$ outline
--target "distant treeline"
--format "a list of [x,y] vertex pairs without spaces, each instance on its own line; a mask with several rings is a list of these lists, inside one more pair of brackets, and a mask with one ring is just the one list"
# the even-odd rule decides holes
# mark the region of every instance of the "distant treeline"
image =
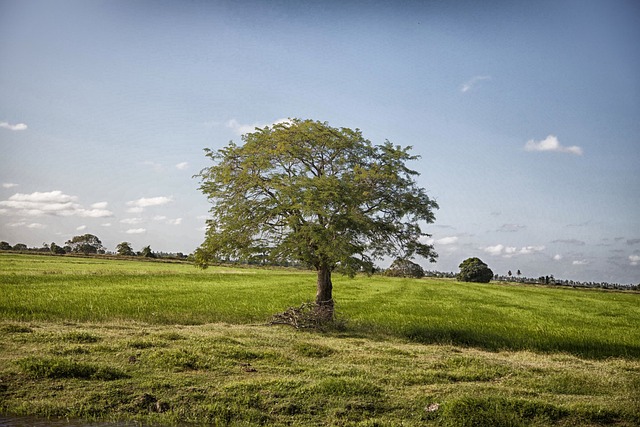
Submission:
[[67,244],[60,246],[54,243],[49,244],[45,243],[39,247],[29,247],[25,244],[19,243],[12,245],[4,241],[0,241],[0,251],[6,251],[19,252],[63,255],[68,254],[100,255],[138,257],[165,259],[180,260],[186,260],[189,256],[179,252],[175,253],[169,252],[153,252],[148,245],[138,252],[131,251],[125,254],[116,252],[108,251],[102,246],[90,245],[73,245]]
[[[599,288],[606,289],[629,290],[640,290],[640,284],[623,284],[604,282],[584,282],[571,280],[557,279],[553,275],[545,276],[541,276],[537,278],[530,278],[519,275],[517,276],[494,275],[493,281],[502,282],[511,282],[527,284],[553,285],[580,288]],[[446,278],[456,279],[457,274],[452,272],[430,271],[425,271],[425,277]]]
[[[133,252],[126,241],[119,244],[117,252],[106,251],[98,241],[98,247],[90,246],[90,251],[86,253],[87,245],[71,245],[59,246],[54,243],[48,244],[44,243],[41,247],[29,247],[22,243],[12,245],[4,241],[0,242],[0,251],[28,252],[33,253],[70,254],[78,253],[104,255],[119,257],[135,257],[154,258],[168,260],[184,260],[193,261],[193,254],[186,255],[180,252],[152,252],[149,246],[144,247],[141,251]],[[515,276],[509,275],[494,275],[493,281],[502,282],[510,282],[527,284],[550,285],[580,288],[596,288],[618,290],[640,290],[640,284],[623,284],[604,282],[584,282],[571,280],[557,279],[553,275],[530,278],[519,275]],[[263,259],[257,258],[242,262],[220,259],[219,264],[237,264],[264,266],[289,267],[300,268],[304,267],[298,262],[283,262],[275,264]],[[457,273],[447,272],[424,270],[424,277],[457,279]],[[387,274],[385,269],[375,269],[374,274]],[[123,253],[123,246],[129,249]],[[95,237],[91,235],[79,236],[80,237],[90,236]]]

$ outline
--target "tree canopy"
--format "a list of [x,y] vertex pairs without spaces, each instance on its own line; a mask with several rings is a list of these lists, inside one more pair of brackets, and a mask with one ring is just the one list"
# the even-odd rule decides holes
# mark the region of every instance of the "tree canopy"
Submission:
[[493,272],[486,264],[477,257],[465,259],[459,266],[460,272],[457,276],[457,280],[467,282],[488,283],[493,277]]
[[116,250],[117,254],[123,256],[135,256],[136,254],[133,250],[130,243],[125,241],[123,241],[117,245]]
[[90,234],[86,234],[82,235],[76,236],[64,243],[70,247],[72,252],[76,253],[93,254],[99,253],[104,251],[104,247],[102,243],[98,237],[94,235]]
[[239,146],[232,142],[220,150],[205,149],[206,155],[214,164],[202,170],[198,176],[201,180],[200,189],[212,203],[205,240],[196,253],[196,262],[202,266],[220,259],[241,260],[263,257],[275,262],[298,261],[318,271],[318,291],[315,303],[332,303],[331,271],[339,269],[349,274],[373,269],[375,260],[385,256],[399,256],[409,259],[417,254],[433,262],[437,256],[432,246],[425,242],[422,224],[434,222],[434,211],[438,206],[416,182],[417,172],[408,168],[406,163],[419,158],[410,154],[411,147],[394,146],[388,141],[381,145],[374,145],[363,137],[360,130],[330,127],[326,122],[294,119],[257,130],[242,137],[244,144]]
[[421,278],[425,276],[424,269],[419,265],[406,259],[398,258],[393,262],[385,272],[385,275],[392,277],[400,277]]

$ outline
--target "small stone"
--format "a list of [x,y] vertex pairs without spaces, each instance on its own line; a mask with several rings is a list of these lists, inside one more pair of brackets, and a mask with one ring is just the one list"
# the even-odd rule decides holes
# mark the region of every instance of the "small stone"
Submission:
[[425,408],[426,412],[434,412],[440,409],[440,404],[436,403],[431,403],[433,404],[430,404]]

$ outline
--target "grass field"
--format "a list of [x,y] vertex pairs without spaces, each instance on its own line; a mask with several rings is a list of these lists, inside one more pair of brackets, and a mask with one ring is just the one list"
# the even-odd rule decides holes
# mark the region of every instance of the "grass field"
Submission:
[[432,425],[436,426],[517,425],[640,425],[640,294],[501,284],[480,285],[444,280],[416,280],[379,277],[333,278],[338,317],[346,321],[346,327],[326,332],[300,332],[287,327],[266,325],[271,315],[314,298],[315,274],[301,271],[236,268],[211,268],[201,272],[190,265],[101,259],[0,254],[0,413],[113,420],[126,419],[169,425],[190,422],[205,425]]

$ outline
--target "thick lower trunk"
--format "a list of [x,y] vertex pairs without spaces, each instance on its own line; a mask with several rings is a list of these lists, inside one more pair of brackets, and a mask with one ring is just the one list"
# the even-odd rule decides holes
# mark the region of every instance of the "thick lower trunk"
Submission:
[[332,292],[331,269],[327,266],[321,266],[317,271],[317,286],[316,303],[320,309],[327,312],[328,317],[333,318],[333,304]]

